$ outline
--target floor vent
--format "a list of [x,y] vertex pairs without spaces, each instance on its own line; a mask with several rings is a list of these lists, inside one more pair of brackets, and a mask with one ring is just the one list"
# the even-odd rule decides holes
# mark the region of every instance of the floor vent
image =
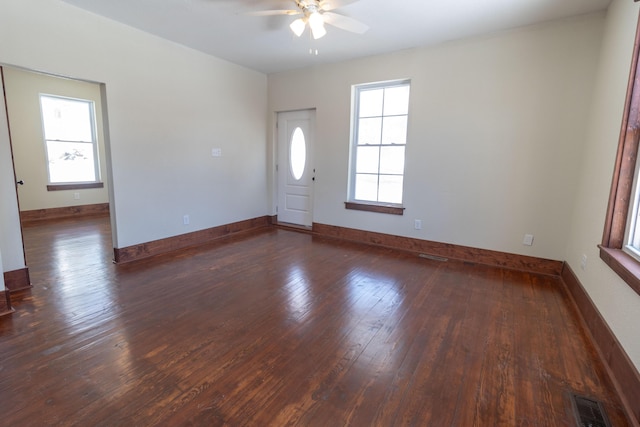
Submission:
[[582,396],[576,395],[572,395],[572,403],[577,422],[579,427],[611,427],[601,402]]
[[445,262],[449,260],[447,258],[431,255],[421,253],[418,255],[421,259],[422,258],[428,259],[436,261]]

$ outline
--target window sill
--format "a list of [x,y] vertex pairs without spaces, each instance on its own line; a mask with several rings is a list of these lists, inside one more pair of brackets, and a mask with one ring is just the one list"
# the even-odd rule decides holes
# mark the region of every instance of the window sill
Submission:
[[600,251],[600,258],[615,272],[637,293],[640,295],[640,263],[635,259],[620,249],[607,248],[599,245]]
[[104,184],[101,182],[96,182],[94,183],[82,183],[60,184],[53,184],[47,185],[47,191],[54,191],[73,190],[82,189],[103,188]]
[[397,215],[403,215],[405,208],[403,207],[388,205],[371,204],[355,202],[345,202],[345,208],[347,209],[364,211]]

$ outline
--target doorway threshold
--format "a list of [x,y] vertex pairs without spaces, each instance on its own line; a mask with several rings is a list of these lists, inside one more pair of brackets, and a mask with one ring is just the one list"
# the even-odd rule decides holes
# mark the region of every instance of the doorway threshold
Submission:
[[313,231],[313,227],[311,226],[307,226],[303,225],[277,221],[274,225],[279,228],[284,229],[288,229],[294,231],[298,231],[311,233]]

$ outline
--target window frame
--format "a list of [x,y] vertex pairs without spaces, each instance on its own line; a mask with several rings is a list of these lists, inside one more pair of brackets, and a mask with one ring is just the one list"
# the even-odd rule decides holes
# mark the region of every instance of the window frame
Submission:
[[[101,178],[100,161],[95,102],[94,100],[71,97],[44,93],[39,93],[39,99],[42,125],[44,149],[47,177],[47,191],[53,191],[77,189],[99,188],[103,188],[103,184]],[[43,98],[56,99],[68,101],[87,103],[89,109],[89,113],[92,141],[84,141],[76,140],[72,141],[47,139],[45,126],[44,111],[42,105]],[[51,175],[49,157],[49,143],[66,142],[87,144],[91,144],[93,154],[94,180],[82,181],[52,182]]]
[[[398,215],[403,215],[404,211],[404,186],[406,171],[406,164],[403,168],[402,176],[403,180],[402,191],[402,203],[394,203],[356,199],[355,195],[357,155],[359,126],[359,115],[360,93],[367,90],[392,88],[397,87],[408,86],[410,92],[411,86],[411,79],[402,79],[352,85],[352,106],[351,121],[352,119],[351,131],[349,165],[348,199],[345,203],[345,208],[349,209]],[[406,148],[408,144],[409,114],[410,110],[408,104],[407,115],[407,140],[404,145],[405,148],[404,159],[406,163]],[[378,147],[387,146],[381,143]],[[381,118],[387,117],[383,113]],[[379,170],[377,176],[381,175]]]
[[630,216],[634,208],[635,202],[634,198],[636,171],[640,138],[640,65],[639,59],[640,41],[640,16],[639,18],[636,34],[624,110],[612,181],[603,234],[602,242],[599,246],[601,259],[629,285],[634,291],[640,295],[640,261],[625,250],[627,240]]

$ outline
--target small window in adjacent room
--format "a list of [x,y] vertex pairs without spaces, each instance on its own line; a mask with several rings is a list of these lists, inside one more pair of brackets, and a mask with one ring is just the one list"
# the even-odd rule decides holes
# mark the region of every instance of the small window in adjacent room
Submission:
[[600,246],[600,258],[625,281],[630,287],[640,294],[640,164],[638,160],[640,136],[640,62],[638,62],[640,45],[640,31],[637,31],[631,71],[625,104],[624,114],[613,177],[602,242]]
[[353,90],[353,107],[350,176],[348,208],[402,214],[405,155],[407,137],[410,83],[408,80],[358,85]]
[[99,184],[100,176],[95,121],[94,105],[93,101],[40,94],[40,99],[47,166],[49,190],[61,189],[72,186],[85,185],[89,187]]

